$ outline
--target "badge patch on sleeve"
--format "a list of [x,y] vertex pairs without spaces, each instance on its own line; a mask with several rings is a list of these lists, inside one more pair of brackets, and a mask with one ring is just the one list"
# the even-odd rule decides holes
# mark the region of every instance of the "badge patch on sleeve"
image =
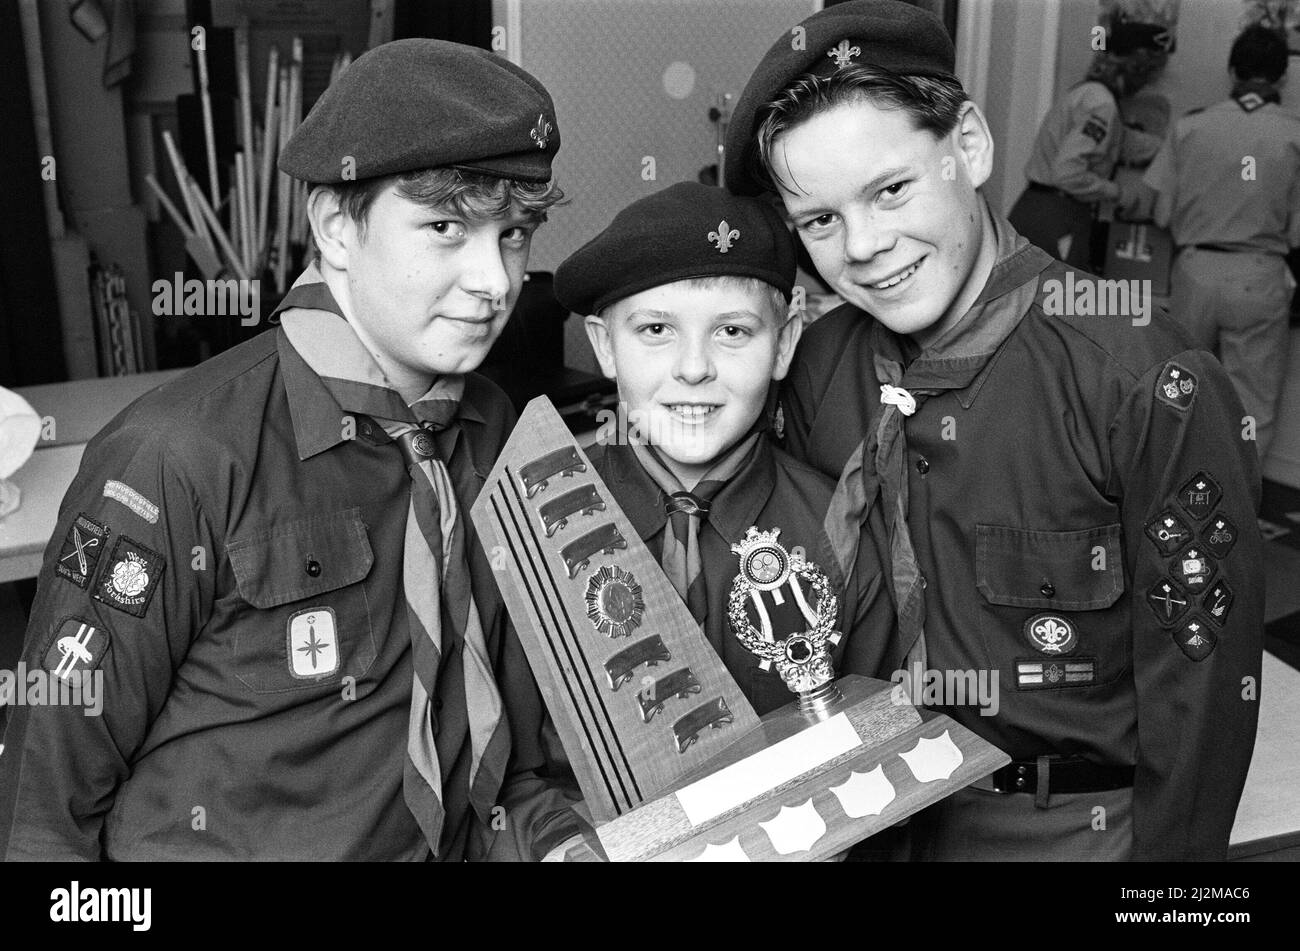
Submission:
[[100,557],[107,542],[108,530],[82,512],[74,521],[65,538],[55,570],[57,575],[75,584],[83,590],[87,588],[94,573]]
[[160,582],[165,568],[165,561],[162,555],[125,536],[120,536],[109,560],[96,585],[94,599],[138,618],[144,617],[150,601]]
[[1156,397],[1163,402],[1181,411],[1189,409],[1194,402],[1197,382],[1195,375],[1188,370],[1175,363],[1171,362],[1166,364],[1157,382]]
[[339,659],[334,610],[327,607],[318,607],[295,613],[288,622],[288,654],[291,675],[298,679],[311,680],[323,678],[335,673],[339,667]]
[[1194,661],[1200,661],[1206,658],[1214,649],[1217,643],[1217,638],[1211,629],[1195,618],[1174,633],[1174,639],[1184,654]]
[[158,522],[160,512],[159,508],[134,489],[117,480],[108,480],[105,484],[103,491],[103,496],[119,502],[150,524],[154,524]]
[[81,618],[69,617],[62,621],[56,634],[45,655],[43,663],[45,668],[63,680],[71,680],[75,674],[98,669],[110,645],[110,635],[107,630]]

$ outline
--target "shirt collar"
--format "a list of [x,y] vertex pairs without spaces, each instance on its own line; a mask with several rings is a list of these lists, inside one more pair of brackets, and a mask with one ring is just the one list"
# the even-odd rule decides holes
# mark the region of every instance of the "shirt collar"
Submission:
[[[1037,277],[1054,259],[1017,233],[1007,220],[990,210],[997,248],[995,263],[981,293],[962,319],[912,361],[902,375],[901,385],[908,390],[955,391],[964,408],[969,408],[981,389],[993,356],[1022,319],[1037,293]],[[879,360],[906,365],[904,341],[877,320],[872,327],[873,351]],[[877,374],[883,377],[883,370],[878,365]]]

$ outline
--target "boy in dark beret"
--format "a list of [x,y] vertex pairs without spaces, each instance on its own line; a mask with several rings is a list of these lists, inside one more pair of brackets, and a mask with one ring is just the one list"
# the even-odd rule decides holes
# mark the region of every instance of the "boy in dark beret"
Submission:
[[131,405],[92,441],[62,507],[28,630],[25,662],[63,678],[95,675],[105,685],[102,717],[54,706],[18,708],[0,762],[0,855],[13,859],[463,859],[475,822],[491,823],[511,741],[495,669],[511,670],[502,604],[465,508],[476,496],[514,420],[506,396],[474,371],[501,330],[521,289],[532,235],[560,195],[550,176],[559,138],[551,97],[534,77],[484,50],[415,38],[381,46],[359,58],[320,99],[279,156],[282,171],[311,184],[307,210],[318,254],[278,307],[279,327],[227,352]]
[[851,526],[881,507],[888,525],[892,581],[912,682],[967,672],[996,672],[1002,689],[993,717],[947,696],[919,697],[1011,754],[1012,764],[921,814],[913,823],[920,858],[1223,859],[1255,738],[1262,638],[1263,572],[1256,520],[1261,481],[1253,447],[1243,438],[1241,405],[1221,367],[1163,316],[1098,301],[1098,282],[1032,246],[991,209],[979,191],[992,169],[993,145],[985,118],[954,76],[954,48],[938,18],[895,0],[854,0],[812,16],[771,46],[738,102],[729,131],[726,182],[739,193],[777,193],[820,272],[847,302],[805,333],[781,394],[788,449],[839,482],[833,509]]

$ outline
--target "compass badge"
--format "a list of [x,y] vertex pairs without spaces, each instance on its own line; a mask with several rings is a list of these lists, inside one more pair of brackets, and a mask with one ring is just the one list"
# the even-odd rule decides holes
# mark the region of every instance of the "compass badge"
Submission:
[[327,607],[317,607],[295,613],[288,622],[288,652],[290,672],[294,678],[302,680],[317,680],[334,674],[339,669],[339,656],[336,632],[336,620],[334,611]]

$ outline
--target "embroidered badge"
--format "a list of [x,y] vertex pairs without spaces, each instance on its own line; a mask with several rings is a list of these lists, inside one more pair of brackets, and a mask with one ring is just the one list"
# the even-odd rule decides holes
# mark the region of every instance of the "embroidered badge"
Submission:
[[1096,681],[1096,658],[1078,657],[1067,660],[1018,659],[1016,663],[1017,679],[1017,688],[1023,690],[1060,688],[1086,685]]
[[1171,626],[1177,622],[1187,610],[1188,601],[1179,588],[1167,579],[1162,579],[1147,592],[1147,599],[1158,620],[1162,626]]
[[1173,568],[1174,577],[1187,590],[1194,593],[1206,590],[1215,570],[1215,564],[1196,547],[1192,545],[1174,559]]
[[1203,547],[1213,555],[1221,559],[1226,557],[1230,552],[1236,541],[1237,531],[1235,525],[1224,516],[1216,515],[1203,532]]
[[1184,654],[1194,661],[1201,661],[1212,652],[1217,643],[1217,638],[1213,631],[1203,624],[1199,620],[1193,619],[1174,633],[1174,640]]
[[157,524],[159,517],[159,508],[134,489],[117,480],[108,480],[104,485],[103,496],[119,502],[150,524]]
[[717,229],[708,233],[707,238],[717,249],[721,253],[726,254],[734,242],[739,239],[740,233],[737,229],[731,228],[725,219],[719,222]]
[[107,567],[101,574],[95,588],[94,599],[137,617],[144,617],[151,599],[159,584],[165,568],[165,561],[162,555],[125,536],[120,536],[114,548]]
[[1267,101],[1258,92],[1250,91],[1238,97],[1235,97],[1235,101],[1244,112],[1250,113],[1262,107]]
[[587,616],[597,631],[612,638],[628,636],[642,623],[645,607],[642,590],[632,574],[616,566],[607,565],[600,568],[589,579],[586,591]]
[[87,588],[94,573],[108,537],[107,529],[83,513],[75,519],[66,536],[55,569],[56,574],[83,589]]
[[1177,498],[1180,506],[1195,519],[1199,521],[1207,517],[1222,497],[1220,486],[1204,471],[1200,471],[1179,490]]
[[538,119],[530,133],[531,140],[537,145],[539,149],[545,149],[550,135],[553,130],[553,126],[545,118],[544,114],[539,113]]
[[1169,556],[1192,539],[1191,530],[1172,510],[1166,509],[1145,525],[1145,531],[1162,555]]
[[1031,646],[1043,653],[1051,655],[1061,655],[1069,653],[1077,646],[1078,640],[1076,629],[1068,619],[1056,614],[1039,614],[1028,619],[1024,626],[1024,632]]
[[1223,626],[1234,600],[1234,594],[1226,581],[1221,579],[1215,583],[1207,593],[1202,602],[1202,606],[1212,621],[1219,626]]
[[1085,124],[1082,130],[1083,135],[1091,139],[1098,144],[1102,142],[1106,135],[1108,130],[1107,124],[1101,120],[1095,117],[1090,117]]
[[827,52],[827,56],[834,59],[836,67],[841,69],[852,64],[853,59],[861,54],[861,49],[852,43],[846,38],[841,40],[839,44]]
[[317,607],[298,612],[290,618],[287,627],[287,650],[290,672],[295,679],[310,680],[324,678],[338,671],[340,661],[337,641],[335,612],[330,607]]
[[1196,376],[1176,363],[1170,362],[1165,367],[1157,381],[1156,394],[1158,399],[1179,410],[1188,410],[1194,401],[1196,389]]
[[44,668],[64,680],[70,680],[75,673],[98,669],[110,645],[110,635],[107,630],[88,621],[74,617],[68,617],[62,621],[53,640],[45,654],[43,662]]

